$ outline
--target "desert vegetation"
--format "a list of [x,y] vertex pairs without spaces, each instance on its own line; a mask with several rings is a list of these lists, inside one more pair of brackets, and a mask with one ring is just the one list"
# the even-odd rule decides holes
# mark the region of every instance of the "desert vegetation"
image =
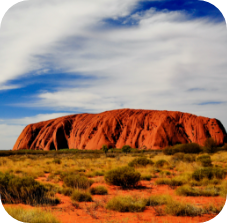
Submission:
[[[167,148],[162,151],[141,150],[125,146],[128,150],[103,147],[101,150],[93,151],[76,150],[44,151],[8,151],[0,153],[0,188],[2,201],[7,211],[15,218],[22,221],[39,222],[66,222],[69,217],[79,222],[83,222],[83,216],[87,216],[90,222],[123,222],[122,217],[127,223],[136,220],[142,222],[149,222],[155,219],[160,219],[160,222],[169,222],[170,215],[180,221],[188,217],[193,217],[192,222],[203,222],[212,218],[220,212],[224,204],[227,191],[227,152],[225,146],[219,148],[215,147],[213,141],[209,140],[207,145],[207,149],[194,143],[177,145]],[[26,209],[21,208],[17,204],[22,204]],[[33,215],[34,221],[30,220]]]

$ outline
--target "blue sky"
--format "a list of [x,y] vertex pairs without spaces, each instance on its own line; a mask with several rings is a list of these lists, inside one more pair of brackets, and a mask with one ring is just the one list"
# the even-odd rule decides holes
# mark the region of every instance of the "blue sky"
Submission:
[[96,113],[119,108],[133,108],[180,111],[218,119],[227,127],[227,120],[226,116],[227,102],[226,97],[227,45],[226,24],[223,16],[217,8],[209,3],[203,1],[167,0],[152,1],[128,0],[88,0],[84,1],[68,0],[35,0],[18,3],[7,12],[3,19],[0,34],[0,62],[1,66],[0,85],[0,139],[3,149],[11,149],[20,133],[27,124],[74,113],[81,113],[85,112]]

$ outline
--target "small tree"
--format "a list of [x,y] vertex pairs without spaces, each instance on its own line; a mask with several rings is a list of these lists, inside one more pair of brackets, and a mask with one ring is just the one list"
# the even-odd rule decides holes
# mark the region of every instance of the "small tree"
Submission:
[[107,145],[103,145],[102,148],[102,149],[105,153],[106,157],[107,155],[107,153],[109,149]]
[[205,148],[205,152],[209,153],[213,153],[216,152],[217,148],[217,141],[216,141],[212,138],[208,138],[204,143]]
[[131,147],[128,145],[124,145],[122,148],[122,152],[127,154],[128,153],[131,151]]

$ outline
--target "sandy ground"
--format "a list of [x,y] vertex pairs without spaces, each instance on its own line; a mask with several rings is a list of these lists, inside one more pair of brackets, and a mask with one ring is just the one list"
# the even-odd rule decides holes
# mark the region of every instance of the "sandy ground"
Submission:
[[[214,218],[217,214],[212,214],[195,217],[179,217],[164,215],[166,216],[159,216],[159,211],[161,207],[146,207],[145,211],[141,213],[121,213],[104,209],[108,200],[117,195],[130,195],[137,196],[141,198],[145,198],[150,196],[150,195],[167,194],[171,195],[175,200],[182,201],[186,201],[197,205],[202,207],[202,206],[210,204],[214,204],[218,206],[225,203],[225,198],[219,197],[187,197],[179,196],[175,195],[174,190],[169,187],[165,185],[161,186],[157,186],[154,184],[154,180],[148,181],[142,181],[141,184],[142,188],[140,189],[123,190],[116,186],[112,186],[104,184],[102,179],[100,182],[102,183],[96,183],[91,186],[104,185],[108,188],[108,195],[92,195],[94,202],[80,202],[79,208],[74,207],[71,201],[70,197],[59,194],[55,196],[61,199],[61,203],[55,206],[41,207],[44,209],[51,211],[53,215],[63,223],[123,223],[135,223],[139,222],[160,223],[166,223],[170,222],[177,223],[192,223],[205,222]],[[20,206],[26,208],[37,208],[27,205],[20,204],[14,205],[5,204],[4,206]],[[36,180],[42,182],[46,182],[48,175],[47,173],[45,177],[41,177]],[[61,186],[62,182],[57,183]],[[98,177],[101,179],[103,177]]]

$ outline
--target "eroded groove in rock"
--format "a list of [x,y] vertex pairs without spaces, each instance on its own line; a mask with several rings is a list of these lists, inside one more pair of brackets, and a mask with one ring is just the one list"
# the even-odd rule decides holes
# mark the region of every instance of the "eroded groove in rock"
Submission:
[[105,144],[113,148],[120,148],[124,145],[129,145],[134,148],[161,149],[167,146],[179,143],[184,143],[195,142],[202,145],[207,138],[211,137],[217,141],[220,146],[227,141],[227,135],[225,129],[219,120],[194,115],[180,112],[131,109],[120,109],[105,112],[98,114],[81,114],[66,116],[51,120],[28,125],[22,132],[15,144],[13,150],[25,149],[40,150],[50,150],[55,149],[57,150],[67,148],[87,149],[91,150],[100,149]]

